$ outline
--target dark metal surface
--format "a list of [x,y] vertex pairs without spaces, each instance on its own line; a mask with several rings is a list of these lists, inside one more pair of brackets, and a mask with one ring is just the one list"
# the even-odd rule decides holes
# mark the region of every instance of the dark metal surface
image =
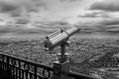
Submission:
[[38,63],[23,59],[9,55],[4,54],[0,53],[0,79],[51,79],[52,75],[51,73],[53,73],[53,68],[49,66],[41,64],[38,64]]
[[66,72],[63,74],[67,74],[68,76],[75,77],[75,79],[96,79],[96,78],[82,74],[78,73],[71,71],[73,72],[67,73]]

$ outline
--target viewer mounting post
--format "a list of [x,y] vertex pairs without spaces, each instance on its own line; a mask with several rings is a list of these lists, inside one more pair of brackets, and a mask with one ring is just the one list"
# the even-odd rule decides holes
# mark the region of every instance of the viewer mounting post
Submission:
[[78,32],[79,31],[79,27],[77,26],[76,26],[72,27],[72,28],[68,30],[64,30],[63,28],[60,30],[55,32],[50,35],[46,36],[46,40],[44,42],[44,47],[45,47],[47,51],[49,51],[53,50],[56,46],[60,46],[61,47],[61,51],[59,59],[59,61],[55,62],[53,66],[54,66],[54,78],[57,79],[70,79],[68,77],[62,74],[61,75],[61,71],[64,71],[69,72],[70,68],[70,63],[68,59],[67,53],[65,53],[65,49],[68,44],[69,46],[69,37]]

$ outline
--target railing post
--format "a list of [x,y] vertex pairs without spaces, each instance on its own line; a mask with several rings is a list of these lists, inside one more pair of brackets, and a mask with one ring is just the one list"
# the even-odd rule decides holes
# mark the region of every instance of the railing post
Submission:
[[70,79],[70,77],[62,73],[64,72],[61,71],[68,72],[70,71],[70,63],[71,62],[67,61],[63,63],[57,62],[53,63],[53,70],[54,68],[53,73],[53,78],[56,79]]
[[37,68],[38,67],[34,66],[34,79],[37,79]]
[[8,79],[9,79],[10,75],[9,63],[9,57],[7,57],[7,76],[6,74],[7,78]]
[[53,70],[54,68],[53,73],[53,75],[54,79],[70,79],[69,76],[68,76],[62,72],[69,72],[70,70],[70,63],[68,55],[68,53],[65,53],[65,49],[66,43],[62,43],[64,44],[61,44],[61,52],[59,56],[57,57],[59,57],[59,61],[54,62],[53,65]]

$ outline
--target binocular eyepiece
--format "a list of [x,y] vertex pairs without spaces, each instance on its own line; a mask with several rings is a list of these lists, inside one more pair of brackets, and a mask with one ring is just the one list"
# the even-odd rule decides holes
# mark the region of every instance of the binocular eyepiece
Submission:
[[50,50],[55,49],[53,48],[64,43],[67,41],[68,41],[69,37],[73,35],[74,34],[79,31],[79,27],[77,26],[72,27],[71,29],[67,30],[67,31],[62,28],[61,30],[55,32],[50,35],[46,36],[46,40],[44,42],[44,47],[47,49],[45,50]]

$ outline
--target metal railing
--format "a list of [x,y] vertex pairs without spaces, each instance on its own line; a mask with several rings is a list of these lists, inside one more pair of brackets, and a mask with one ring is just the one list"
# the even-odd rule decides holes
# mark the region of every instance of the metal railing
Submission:
[[[24,59],[10,55],[6,54],[0,53],[0,79],[57,79],[59,78],[54,78],[54,74],[57,70],[57,69],[50,66],[45,65],[41,64],[39,64],[39,63]],[[58,74],[63,75],[61,74],[66,75],[70,77],[70,79],[95,79],[95,78],[85,75],[74,72],[67,72],[63,71]]]
[[20,58],[13,56],[5,54],[1,54],[0,52],[0,79],[48,79],[52,77],[53,69],[52,67],[36,63],[36,62],[31,61]]

